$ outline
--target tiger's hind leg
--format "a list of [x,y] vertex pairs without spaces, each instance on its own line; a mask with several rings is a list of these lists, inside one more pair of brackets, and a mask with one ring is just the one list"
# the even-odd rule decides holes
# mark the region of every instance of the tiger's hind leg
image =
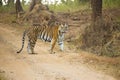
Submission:
[[37,37],[33,39],[29,39],[27,49],[28,53],[33,54],[34,54],[34,49],[37,39]]

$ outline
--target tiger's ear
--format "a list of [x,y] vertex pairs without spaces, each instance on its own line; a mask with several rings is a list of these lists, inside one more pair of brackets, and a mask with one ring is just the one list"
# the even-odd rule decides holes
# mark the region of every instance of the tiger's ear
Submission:
[[63,27],[63,25],[61,24],[59,24],[59,29],[57,30],[61,30]]

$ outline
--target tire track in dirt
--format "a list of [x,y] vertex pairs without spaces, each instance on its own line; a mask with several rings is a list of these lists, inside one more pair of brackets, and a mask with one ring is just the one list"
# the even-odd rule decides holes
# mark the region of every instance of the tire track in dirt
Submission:
[[[78,56],[77,55],[76,53],[72,53],[72,55],[66,50],[66,52],[59,52],[59,50],[57,48],[55,49],[57,53],[55,54],[49,54],[47,50],[49,49],[49,45],[50,44],[39,41],[37,43],[35,50],[38,54],[33,55],[27,54],[26,47],[26,46],[21,54],[16,54],[16,50],[20,48],[21,46],[21,36],[22,34],[16,33],[20,31],[8,25],[0,24],[0,70],[5,72],[3,73],[8,79],[9,80],[115,80],[113,77],[106,75],[91,69],[81,64],[70,64],[70,62],[68,60],[70,55],[71,58],[73,54],[74,55]],[[67,57],[67,59],[66,60],[66,55]]]

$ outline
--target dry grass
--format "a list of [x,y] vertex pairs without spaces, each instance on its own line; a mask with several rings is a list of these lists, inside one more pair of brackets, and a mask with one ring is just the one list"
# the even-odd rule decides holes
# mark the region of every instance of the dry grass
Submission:
[[81,48],[87,51],[101,55],[105,55],[113,57],[118,56],[120,56],[120,45],[119,47],[120,43],[120,25],[119,23],[115,23],[117,22],[109,15],[105,15],[105,17],[104,15],[102,19],[99,19],[98,17],[98,21],[97,21],[94,23],[93,23],[85,29],[85,30],[82,34],[82,43],[83,43]]
[[[97,26],[96,28],[91,28],[96,31],[91,32],[89,31],[84,38],[86,38],[88,42],[86,43],[92,42],[92,41],[94,42],[89,45],[93,47],[86,50],[90,52],[81,52],[80,47],[83,43],[82,41],[81,43],[82,37],[80,36],[82,32],[83,34],[84,32],[86,27],[88,27],[90,26],[85,24],[91,23],[90,22],[89,15],[88,14],[90,13],[87,13],[87,18],[86,15],[84,17],[84,13],[80,15],[80,12],[78,16],[77,12],[75,16],[70,15],[73,17],[73,18],[77,16],[78,19],[79,17],[81,22],[82,21],[84,22],[82,23],[77,24],[80,26],[70,26],[69,32],[67,36],[66,35],[67,39],[68,43],[67,42],[69,49],[73,50],[74,48],[76,52],[77,50],[79,54],[80,53],[78,57],[72,57],[71,60],[72,61],[80,63],[82,62],[84,64],[90,67],[99,71],[101,71],[109,75],[113,76],[119,80],[120,80],[120,48],[120,31],[120,27],[119,20],[116,20],[116,18],[118,18],[119,13],[117,12],[120,12],[116,10],[108,11],[104,14],[105,18],[103,19],[105,24],[101,24],[103,25],[107,25],[102,27],[104,28],[101,29],[101,26]],[[102,56],[99,56],[95,54],[90,54],[91,49],[96,52],[93,53],[98,53],[103,52]],[[101,44],[102,42],[103,46],[101,51],[101,46],[96,46],[94,45],[99,44],[95,42],[98,41],[96,40],[100,41],[99,43]],[[107,12],[111,12],[112,14],[112,15],[108,15],[109,13]],[[90,34],[95,34],[92,36],[90,36]],[[86,18],[87,19],[80,18],[82,17]],[[100,31],[98,31],[98,27],[100,30]],[[90,46],[88,45],[87,45],[88,48]],[[116,15],[113,16],[113,14],[114,14]],[[85,21],[88,20],[89,20],[89,21]],[[112,50],[114,51],[109,51]],[[110,56],[112,57],[107,57]],[[71,21],[70,23],[72,23]]]
[[6,80],[6,79],[2,73],[0,71],[0,80]]
[[14,22],[15,22],[16,18],[16,15],[11,13],[12,14],[8,13],[1,13],[0,16],[0,23],[3,23],[8,24]]

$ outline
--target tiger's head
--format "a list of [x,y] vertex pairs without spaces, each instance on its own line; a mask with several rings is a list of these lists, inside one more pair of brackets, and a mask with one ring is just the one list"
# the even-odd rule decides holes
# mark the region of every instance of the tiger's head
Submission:
[[68,28],[68,24],[64,23],[62,24],[60,24],[59,29],[59,33],[63,33],[62,34],[67,32]]

